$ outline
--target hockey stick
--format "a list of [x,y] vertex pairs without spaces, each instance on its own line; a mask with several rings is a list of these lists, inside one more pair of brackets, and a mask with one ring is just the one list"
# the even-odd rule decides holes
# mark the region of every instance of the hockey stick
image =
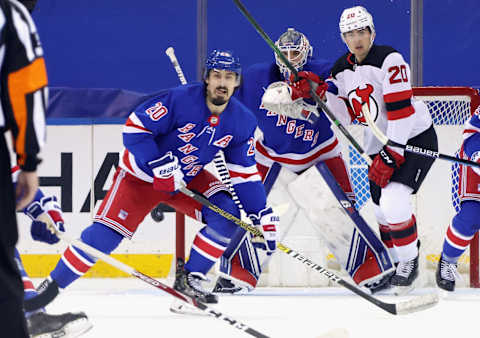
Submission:
[[172,47],[168,47],[165,52],[166,54],[169,58],[174,68],[177,73],[179,79],[182,85],[187,84],[187,81],[181,68],[177,59],[175,55],[174,48]]
[[[310,91],[311,96],[327,116],[336,126],[349,141],[352,145],[366,161],[369,165],[371,162],[370,158],[359,144],[345,127],[341,123],[330,110],[323,100],[321,100],[314,90],[314,83],[309,79],[307,79],[310,85],[311,90]],[[266,33],[258,24],[242,3],[240,0],[233,0],[237,7],[262,37],[278,56],[281,60],[297,78],[298,76],[298,72],[291,64]],[[304,118],[313,123],[317,121],[319,116],[318,110],[317,112],[313,112],[309,115]]]
[[[282,243],[277,242],[277,248],[288,255],[312,269],[322,274],[332,281],[346,288],[382,309],[394,315],[411,313],[431,307],[438,303],[439,299],[437,294],[431,294],[417,297],[411,300],[397,303],[386,303],[370,295],[331,272],[315,263],[306,256],[297,251],[290,248]],[[178,189],[186,195],[192,198],[206,207],[243,228],[258,236],[263,236],[262,232],[256,227],[242,221],[233,215],[213,204],[202,196],[184,187]]]
[[[95,257],[114,267],[155,287],[175,297],[175,298],[187,303],[203,311],[208,315],[221,320],[227,324],[248,334],[255,337],[267,338],[269,337],[243,323],[215,309],[214,309],[199,301],[195,298],[180,292],[169,286],[140,272],[133,268],[104,253],[89,245],[79,240],[69,238],[65,233],[61,232],[54,228],[53,230],[59,238],[79,248],[90,255]],[[44,218],[48,217],[43,214],[38,219],[48,224],[49,220]]]
[[480,168],[480,163],[474,162],[469,160],[463,159],[448,155],[442,154],[437,151],[432,150],[419,147],[407,144],[406,145],[398,143],[389,139],[378,127],[373,120],[368,107],[368,105],[366,102],[362,104],[362,111],[364,116],[371,130],[374,135],[383,145],[387,145],[402,148],[406,151],[412,153],[431,158],[437,159],[437,158],[474,167]]

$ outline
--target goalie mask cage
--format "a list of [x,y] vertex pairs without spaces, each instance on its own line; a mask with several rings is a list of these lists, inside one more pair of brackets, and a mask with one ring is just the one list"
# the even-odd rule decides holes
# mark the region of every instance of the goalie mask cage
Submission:
[[[436,160],[418,192],[413,198],[413,207],[417,221],[419,238],[421,242],[420,255],[420,282],[417,286],[435,286],[435,272],[441,252],[446,230],[459,207],[458,190],[458,165],[447,161]],[[467,87],[414,87],[413,92],[415,99],[425,101],[431,114],[438,137],[439,151],[445,154],[456,154],[462,142],[463,125],[470,117],[480,103],[478,90]],[[282,253],[276,253],[260,279],[258,286],[280,286],[313,287],[334,285],[318,273],[297,263]],[[357,201],[357,208],[370,226],[378,233],[377,225],[371,204],[368,180],[368,167],[362,158],[341,133],[336,133],[343,147],[342,152],[348,166]],[[284,241],[319,264],[337,273],[340,268],[332,254],[326,248],[316,229],[306,229],[300,224],[293,223]],[[471,242],[470,247],[459,260],[458,270],[463,279],[457,282],[458,286],[480,287],[479,274],[479,246],[477,233]],[[186,243],[183,232],[184,216],[177,216],[177,225],[176,256],[183,258],[185,245],[189,248],[192,243]],[[359,143],[363,144],[363,126],[352,125],[347,128]],[[346,271],[339,274],[346,277]]]

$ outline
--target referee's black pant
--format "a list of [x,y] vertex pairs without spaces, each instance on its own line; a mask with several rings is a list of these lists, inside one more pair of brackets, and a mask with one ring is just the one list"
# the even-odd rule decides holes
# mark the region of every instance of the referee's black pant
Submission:
[[21,338],[28,337],[23,306],[23,301],[24,293],[22,280],[17,266],[14,259],[14,249],[18,239],[18,234],[15,207],[15,198],[11,174],[11,166],[9,152],[6,144],[5,137],[2,132],[0,135],[0,336],[7,338]]

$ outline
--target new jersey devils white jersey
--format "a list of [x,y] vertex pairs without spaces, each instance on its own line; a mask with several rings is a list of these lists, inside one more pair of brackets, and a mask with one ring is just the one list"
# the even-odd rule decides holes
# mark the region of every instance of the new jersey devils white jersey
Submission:
[[[360,124],[367,126],[367,123],[362,113],[362,103],[367,102],[372,117],[377,125],[388,138],[401,144],[406,144],[407,140],[418,135],[430,127],[432,123],[431,117],[426,106],[423,102],[413,100],[410,79],[410,67],[404,60],[401,54],[391,47],[373,45],[364,61],[357,64],[354,54],[348,53],[339,58],[332,69],[332,74],[330,81],[338,88],[337,97],[327,93],[327,103],[335,114],[344,114],[343,118],[339,117],[340,120],[352,122],[355,118]],[[374,136],[369,128],[364,128],[364,148],[367,154],[371,155],[379,152],[383,145]],[[347,108],[343,102],[339,104],[339,98],[348,103]],[[395,148],[397,152],[403,154],[403,149]]]

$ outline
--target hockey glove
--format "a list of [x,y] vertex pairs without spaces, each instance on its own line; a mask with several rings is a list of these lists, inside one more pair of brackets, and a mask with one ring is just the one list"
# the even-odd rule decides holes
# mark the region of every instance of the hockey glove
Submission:
[[182,171],[181,167],[178,162],[178,158],[171,153],[173,152],[167,152],[164,156],[158,159],[148,162],[154,176],[153,186],[155,190],[167,192],[173,192],[186,185],[183,179],[184,175]]
[[39,200],[29,204],[25,210],[25,212],[33,221],[31,227],[31,235],[34,240],[45,242],[49,244],[53,244],[59,241],[58,237],[55,235],[55,231],[65,231],[63,217],[60,205],[59,205],[55,196],[48,197],[43,197]]
[[321,80],[319,76],[312,72],[306,71],[302,71],[298,73],[296,82],[293,73],[290,77],[292,92],[292,100],[299,98],[304,98],[308,99],[312,97],[311,94],[311,90],[312,88],[308,80],[312,80],[313,89],[322,101],[325,99],[325,94],[328,88],[328,84],[322,80]]
[[274,253],[276,249],[277,233],[277,229],[279,225],[280,221],[279,216],[274,214],[272,208],[267,208],[262,210],[256,215],[248,215],[254,225],[258,227],[262,231],[264,238],[264,242],[252,241],[253,245],[267,251],[267,255],[270,255]]
[[396,152],[392,149],[388,147],[384,146],[380,152],[376,155],[373,161],[368,173],[368,178],[373,182],[382,188],[384,188],[388,183],[390,179],[393,174],[395,169],[399,168],[405,161],[404,157]]

